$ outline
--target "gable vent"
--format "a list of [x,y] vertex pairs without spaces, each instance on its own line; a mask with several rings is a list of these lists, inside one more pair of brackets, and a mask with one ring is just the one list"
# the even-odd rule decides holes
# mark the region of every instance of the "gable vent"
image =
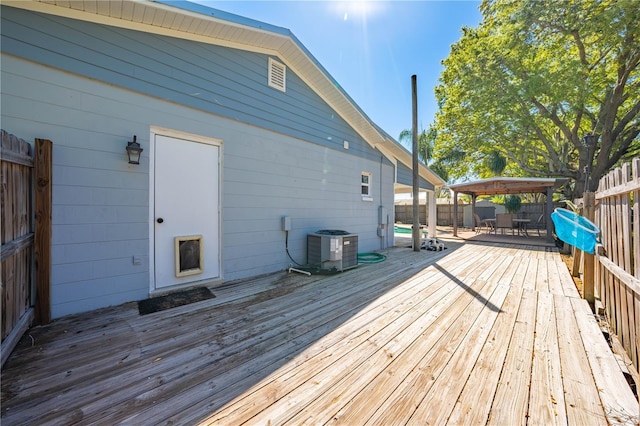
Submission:
[[283,64],[276,61],[269,57],[268,70],[268,85],[283,92],[287,91],[286,90],[286,66]]

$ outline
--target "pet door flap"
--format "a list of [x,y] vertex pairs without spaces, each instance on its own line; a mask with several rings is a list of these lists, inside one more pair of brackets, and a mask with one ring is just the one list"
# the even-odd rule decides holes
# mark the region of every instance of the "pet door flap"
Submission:
[[174,242],[175,240],[175,273],[176,277],[180,277],[198,274],[202,273],[204,269],[203,261],[204,263],[204,248],[202,235],[195,235],[193,236],[185,236],[175,237]]

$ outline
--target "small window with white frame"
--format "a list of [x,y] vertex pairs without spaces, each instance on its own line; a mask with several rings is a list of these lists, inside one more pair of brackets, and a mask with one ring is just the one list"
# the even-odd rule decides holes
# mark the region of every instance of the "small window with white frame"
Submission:
[[367,201],[373,201],[371,190],[372,173],[363,171],[361,174],[361,192],[362,200]]

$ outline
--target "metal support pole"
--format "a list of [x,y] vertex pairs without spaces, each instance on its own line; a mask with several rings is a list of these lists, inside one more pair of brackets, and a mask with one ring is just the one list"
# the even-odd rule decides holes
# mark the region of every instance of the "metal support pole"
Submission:
[[454,202],[453,207],[453,216],[452,220],[453,228],[453,236],[458,236],[457,231],[458,226],[457,228],[458,222],[457,224],[458,208],[458,194],[455,190],[453,193]]
[[551,214],[553,210],[553,187],[546,187],[546,209],[545,213],[546,233],[547,233],[546,238],[547,242],[551,243],[554,241],[553,236],[552,230],[553,224],[551,218]]
[[472,226],[471,227],[472,231],[476,231],[476,226],[479,226],[480,224],[475,223],[476,207],[476,202],[477,196],[474,192],[472,195],[472,209],[471,222]]
[[418,142],[417,119],[417,76],[413,74],[411,78],[412,88],[412,149],[413,189],[413,227],[412,231],[413,243],[413,250],[419,252],[421,249],[421,240],[420,236],[421,232],[419,220],[419,185]]
[[428,205],[429,238],[437,238],[437,206],[436,195],[435,190],[428,192],[429,207]]

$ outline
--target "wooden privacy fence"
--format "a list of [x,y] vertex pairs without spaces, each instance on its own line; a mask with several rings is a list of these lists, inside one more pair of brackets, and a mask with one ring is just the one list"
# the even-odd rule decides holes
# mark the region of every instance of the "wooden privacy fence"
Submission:
[[[453,204],[438,204],[436,209],[437,215],[436,222],[438,226],[453,226]],[[545,205],[541,203],[523,203],[518,213],[525,218],[530,218],[535,222],[540,215],[544,213]],[[395,223],[413,224],[413,217],[412,204],[395,204]],[[419,204],[419,222],[422,224],[428,224],[427,211],[425,204]],[[457,213],[458,222],[458,226],[464,226],[464,204],[459,204],[458,215]],[[544,229],[546,222],[543,216],[543,221],[538,225]],[[495,217],[495,213],[492,213],[491,217]]]
[[0,256],[1,264],[1,322],[0,327],[2,339],[1,350],[1,362],[4,363],[22,335],[35,319],[38,323],[47,323],[50,319],[50,296],[51,198],[51,141],[36,138],[34,151],[29,143],[1,130],[1,160],[0,164],[1,246]]
[[[413,208],[412,204],[397,204],[395,207],[395,223],[413,224]],[[437,204],[437,226],[451,226],[453,222],[453,205],[445,204]],[[428,224],[427,212],[427,208],[425,204],[419,204],[419,222],[422,224]],[[458,223],[462,225],[463,221],[463,209],[461,208],[458,213]]]
[[[593,278],[593,286],[603,305],[611,328],[617,336],[635,367],[635,371],[640,371],[639,359],[640,355],[640,264],[640,197],[640,158],[635,158],[632,162],[615,169],[601,179],[598,190],[595,194],[595,207],[594,220],[601,230],[603,250],[596,251]],[[585,262],[585,281],[589,272]]]
[[[454,211],[453,204],[441,204],[437,206],[436,210],[437,214],[437,225],[442,226],[453,226]],[[464,205],[460,204],[461,208],[458,209],[457,222],[458,224],[462,225],[464,218]]]

